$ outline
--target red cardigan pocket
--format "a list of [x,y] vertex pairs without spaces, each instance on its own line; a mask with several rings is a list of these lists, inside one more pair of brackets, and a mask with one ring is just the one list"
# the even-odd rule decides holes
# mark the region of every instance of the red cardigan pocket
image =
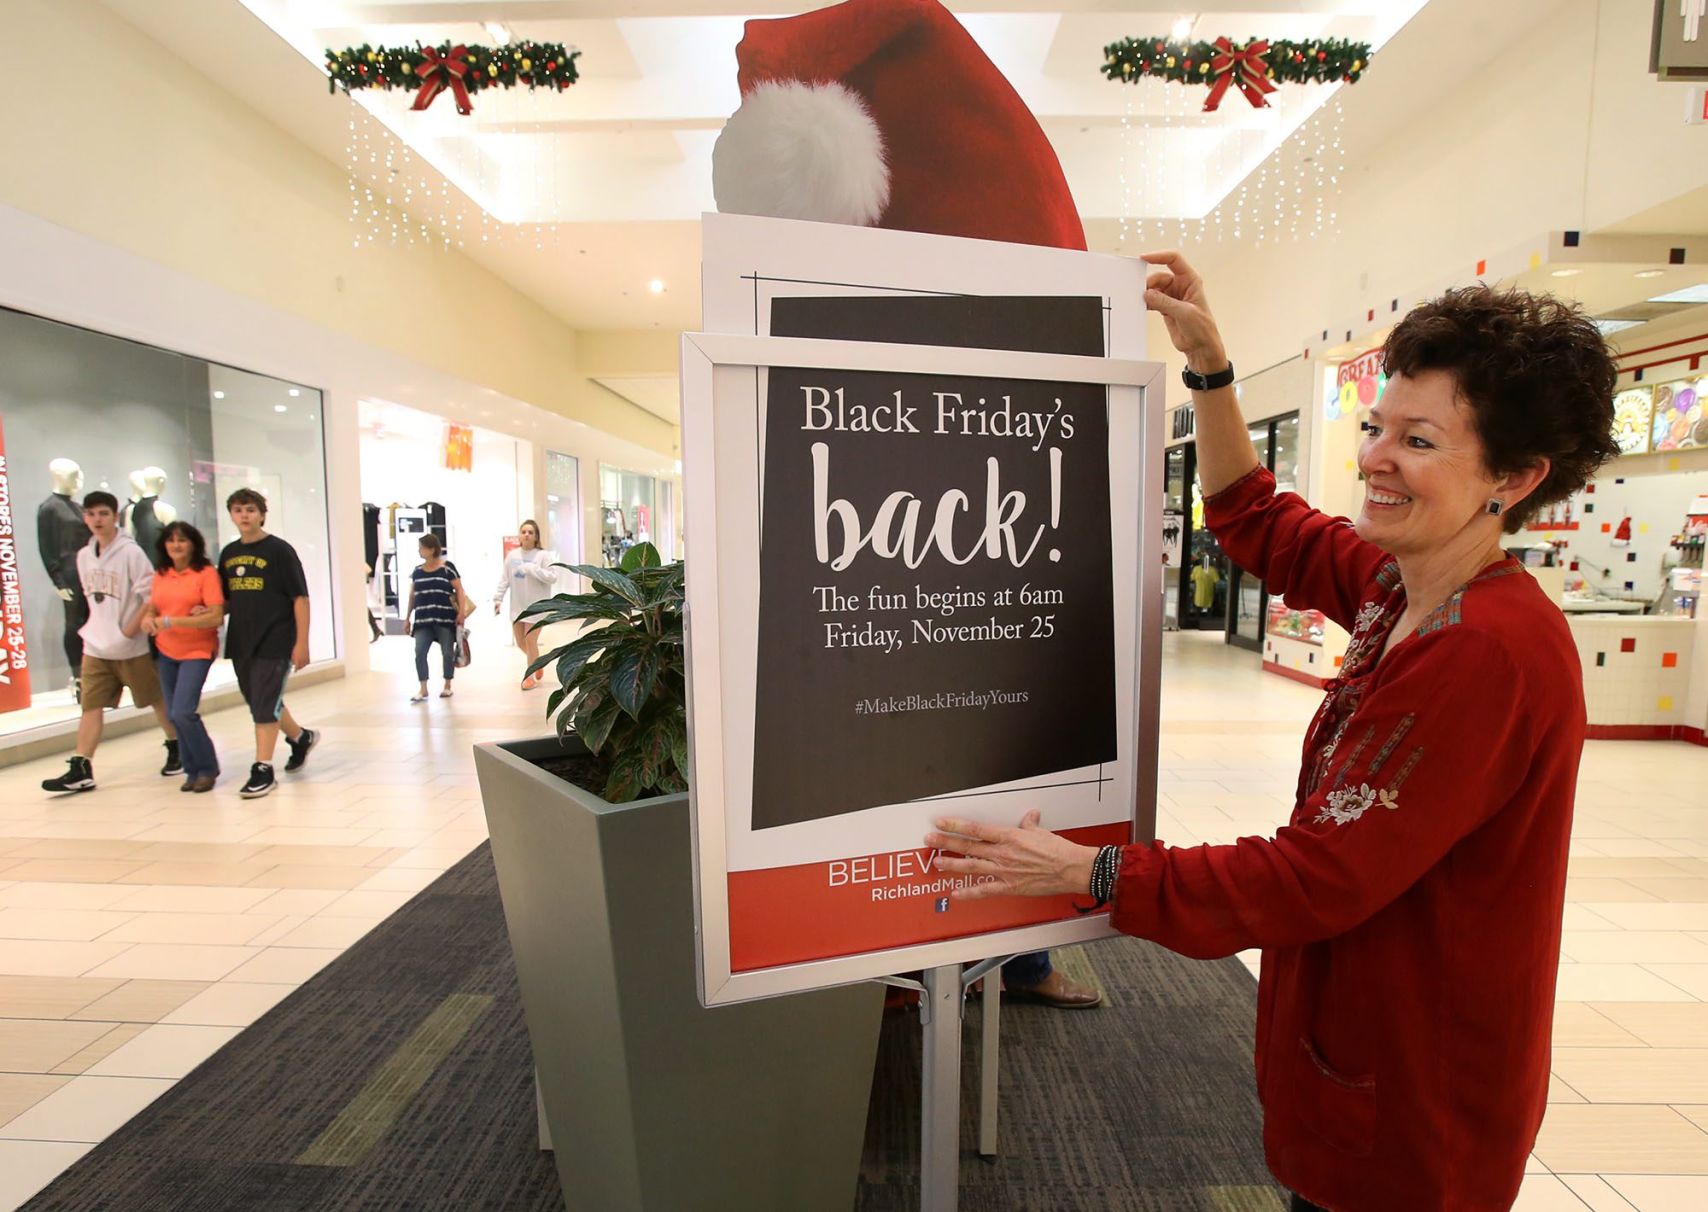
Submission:
[[1376,1093],[1374,1077],[1348,1077],[1329,1066],[1308,1038],[1301,1037],[1300,1044],[1308,1059],[1297,1104],[1299,1121],[1333,1147],[1356,1156],[1367,1156],[1373,1151],[1376,1114]]

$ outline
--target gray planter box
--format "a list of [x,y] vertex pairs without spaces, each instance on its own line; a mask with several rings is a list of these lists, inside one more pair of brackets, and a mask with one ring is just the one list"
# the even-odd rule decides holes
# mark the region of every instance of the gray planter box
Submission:
[[661,1212],[824,1212],[853,1204],[882,1009],[882,988],[870,983],[707,1011],[697,999],[689,807],[685,794],[614,805],[539,769],[533,761],[565,752],[554,738],[477,745],[476,764],[546,1119],[568,1207]]

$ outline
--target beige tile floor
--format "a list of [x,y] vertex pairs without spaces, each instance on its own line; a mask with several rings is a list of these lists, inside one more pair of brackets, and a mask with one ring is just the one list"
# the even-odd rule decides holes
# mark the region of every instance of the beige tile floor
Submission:
[[[189,797],[155,774],[160,750],[152,737],[125,738],[104,746],[97,760],[98,792],[52,801],[35,789],[54,762],[0,770],[0,1209],[14,1207],[146,1105],[485,838],[470,752],[472,742],[537,732],[544,697],[513,690],[517,655],[489,641],[452,700],[411,708],[405,643],[387,639],[376,649],[377,672],[292,695],[294,709],[327,735],[306,769],[269,798],[247,804],[234,794],[246,767],[246,721],[234,711],[210,718],[231,777],[211,796]],[[1585,757],[1574,836],[1557,1014],[1551,1107],[1517,1207],[1524,1212],[1698,1212],[1708,1201],[1708,749],[1680,744],[1592,743]],[[1225,647],[1216,636],[1185,634],[1166,638],[1159,833],[1171,842],[1217,842],[1272,830],[1287,813],[1303,727],[1319,695],[1257,669],[1255,655]]]
[[472,743],[540,731],[545,694],[516,691],[521,658],[490,634],[450,700],[408,705],[413,679],[407,641],[391,638],[375,647],[377,672],[291,694],[292,709],[326,737],[304,769],[264,800],[245,802],[235,795],[251,760],[252,736],[243,713],[225,710],[208,717],[227,772],[218,791],[201,797],[180,794],[177,780],[161,778],[158,736],[126,737],[104,744],[96,758],[97,792],[56,799],[39,792],[39,780],[62,767],[60,758],[0,770],[0,1209],[14,1208],[310,977],[486,837],[472,765]]

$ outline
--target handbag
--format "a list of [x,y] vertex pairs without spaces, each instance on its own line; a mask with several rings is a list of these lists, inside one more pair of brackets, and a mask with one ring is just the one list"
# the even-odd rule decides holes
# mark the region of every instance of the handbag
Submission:
[[465,626],[459,625],[457,629],[457,648],[455,660],[455,668],[463,668],[469,666],[472,658],[469,629]]

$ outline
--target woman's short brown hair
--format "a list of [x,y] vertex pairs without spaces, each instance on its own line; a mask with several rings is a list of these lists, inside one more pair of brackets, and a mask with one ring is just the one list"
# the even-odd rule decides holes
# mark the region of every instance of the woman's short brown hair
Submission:
[[443,551],[443,543],[437,534],[431,531],[426,531],[419,536],[418,545],[436,555]]
[[1454,377],[1459,397],[1471,408],[1489,473],[1498,476],[1532,467],[1546,457],[1551,470],[1533,492],[1505,514],[1505,530],[1515,533],[1535,513],[1583,488],[1602,464],[1620,453],[1613,437],[1613,396],[1618,368],[1601,332],[1577,305],[1550,296],[1477,285],[1452,290],[1413,309],[1391,332],[1383,349],[1387,376],[1410,376],[1440,370]]

